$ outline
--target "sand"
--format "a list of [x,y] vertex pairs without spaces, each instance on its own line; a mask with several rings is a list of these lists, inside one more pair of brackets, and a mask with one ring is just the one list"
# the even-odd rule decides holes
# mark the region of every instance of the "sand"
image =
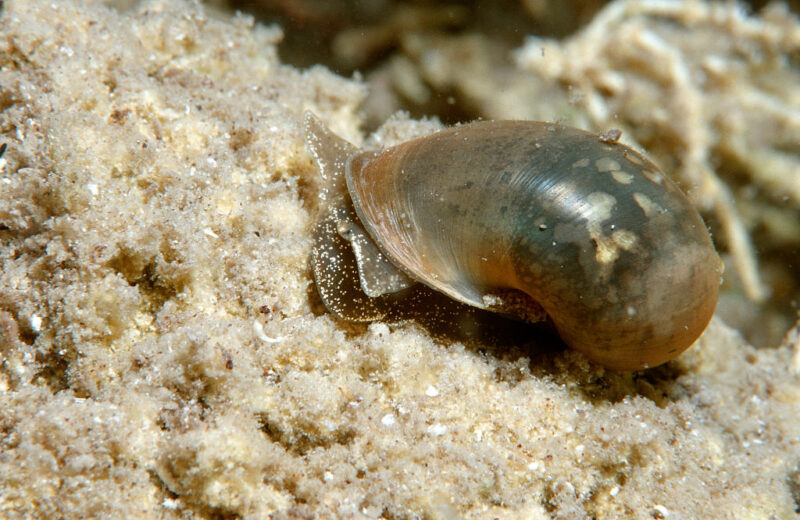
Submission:
[[[663,367],[634,373],[609,372],[573,352],[559,349],[499,348],[435,335],[419,321],[350,325],[337,322],[319,306],[308,265],[317,175],[302,138],[302,112],[312,110],[337,133],[359,145],[368,137],[358,132],[365,85],[318,67],[301,71],[278,62],[279,29],[255,24],[248,16],[214,19],[195,4],[163,0],[121,13],[92,2],[5,1],[0,22],[0,141],[8,146],[0,162],[0,507],[2,518],[734,518],[745,519],[796,518],[800,507],[800,341],[796,328],[782,347],[756,350],[716,317],[695,347]],[[385,144],[432,126],[398,118],[378,132]]]

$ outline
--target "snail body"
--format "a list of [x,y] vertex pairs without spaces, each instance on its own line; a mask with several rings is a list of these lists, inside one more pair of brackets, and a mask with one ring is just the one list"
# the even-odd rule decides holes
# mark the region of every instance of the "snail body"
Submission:
[[306,119],[307,140],[325,178],[324,203],[317,221],[311,261],[317,287],[326,306],[340,318],[351,320],[379,320],[385,298],[419,281],[463,303],[536,321],[547,315],[566,344],[609,368],[627,370],[656,366],[680,354],[698,338],[710,320],[716,304],[722,266],[703,221],[679,188],[639,153],[612,140],[566,126],[530,121],[479,122],[452,128],[378,152],[364,152],[332,134],[310,114]]

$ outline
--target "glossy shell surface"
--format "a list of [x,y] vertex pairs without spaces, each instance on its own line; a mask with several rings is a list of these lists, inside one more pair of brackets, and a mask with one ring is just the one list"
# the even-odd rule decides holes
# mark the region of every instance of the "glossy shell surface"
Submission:
[[722,266],[704,223],[682,192],[648,160],[628,147],[590,133],[555,124],[524,121],[498,121],[459,126],[376,153],[347,151],[344,161],[346,187],[337,188],[358,217],[349,220],[356,229],[364,229],[384,258],[406,276],[471,305],[534,319],[543,309],[567,344],[611,369],[637,369],[661,364],[688,348],[702,333],[714,312]]

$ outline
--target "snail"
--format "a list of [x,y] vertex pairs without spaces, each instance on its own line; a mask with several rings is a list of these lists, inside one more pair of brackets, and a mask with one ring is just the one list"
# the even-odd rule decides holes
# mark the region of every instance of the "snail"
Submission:
[[672,359],[692,345],[709,323],[716,305],[723,267],[703,220],[680,189],[643,155],[615,141],[618,135],[600,136],[559,124],[529,121],[483,121],[454,127],[377,152],[361,150],[328,130],[312,113],[305,114],[306,146],[318,165],[323,184],[310,261],[317,289],[327,309],[344,321],[380,320],[398,295],[418,281],[463,303],[535,322],[548,319],[566,344],[609,369],[632,370],[656,366]]

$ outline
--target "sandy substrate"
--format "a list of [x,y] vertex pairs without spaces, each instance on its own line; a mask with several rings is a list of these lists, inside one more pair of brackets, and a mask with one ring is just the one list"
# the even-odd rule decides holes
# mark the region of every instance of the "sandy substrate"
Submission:
[[[500,349],[438,337],[418,323],[345,326],[320,309],[307,263],[315,197],[315,171],[302,138],[302,112],[313,109],[338,134],[360,144],[358,109],[365,93],[362,85],[319,68],[302,71],[279,64],[275,48],[281,33],[243,18],[212,20],[198,6],[165,0],[126,14],[71,1],[6,1],[0,20],[0,141],[8,146],[0,165],[0,510],[3,518],[551,518],[795,518],[800,507],[800,356],[796,331],[782,348],[755,350],[717,319],[694,348],[665,366],[645,372],[611,373],[570,351],[536,352],[524,347]],[[381,131],[385,143],[431,126],[398,120]]]

